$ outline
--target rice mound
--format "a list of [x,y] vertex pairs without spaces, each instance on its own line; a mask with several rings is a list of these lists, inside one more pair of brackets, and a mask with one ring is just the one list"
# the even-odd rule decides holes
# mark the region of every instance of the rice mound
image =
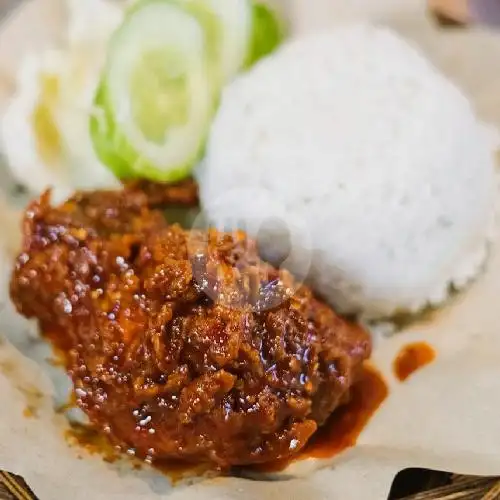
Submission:
[[[198,171],[203,206],[213,224],[224,225],[228,219],[242,221],[254,236],[263,236],[259,230],[267,218],[280,218],[293,234],[293,248],[301,266],[308,264],[308,280],[317,292],[344,313],[361,313],[368,319],[387,317],[399,312],[413,312],[445,301],[451,288],[460,289],[481,270],[492,234],[496,188],[493,153],[489,139],[466,97],[414,48],[388,29],[362,24],[339,27],[334,31],[293,40],[234,81],[225,92],[208,141],[206,158]],[[269,230],[263,239],[264,254],[277,244]]]

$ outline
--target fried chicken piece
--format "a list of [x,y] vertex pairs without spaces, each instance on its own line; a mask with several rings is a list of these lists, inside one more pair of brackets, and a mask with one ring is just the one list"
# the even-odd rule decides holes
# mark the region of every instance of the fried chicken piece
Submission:
[[155,208],[160,208],[166,206],[191,207],[195,207],[199,205],[198,186],[194,179],[190,178],[177,183],[164,184],[141,180],[133,181],[126,184],[126,190],[133,192],[144,192],[148,198],[150,207]]
[[366,331],[341,319],[304,286],[299,287],[288,272],[276,270],[259,259],[254,243],[242,233],[230,234],[184,230],[176,225],[168,225],[159,212],[149,209],[147,196],[136,191],[81,193],[54,209],[47,194],[27,209],[24,221],[24,244],[11,280],[11,295],[21,315],[38,320],[42,331],[65,356],[67,370],[73,379],[77,401],[92,423],[125,449],[133,449],[137,456],[208,463],[219,468],[272,461],[296,454],[336,408],[348,400],[349,391],[372,347]]

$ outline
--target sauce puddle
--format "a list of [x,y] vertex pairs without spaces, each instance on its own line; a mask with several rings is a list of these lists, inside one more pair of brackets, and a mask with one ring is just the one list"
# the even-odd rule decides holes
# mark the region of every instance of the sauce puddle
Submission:
[[248,469],[257,472],[268,473],[284,471],[291,463],[310,458],[321,459],[331,458],[356,445],[357,439],[371,418],[387,397],[389,393],[387,385],[382,376],[372,365],[365,364],[361,378],[351,389],[351,397],[350,402],[335,411],[329,419],[313,436],[309,442],[300,453],[292,458],[250,467]]
[[[387,385],[380,373],[369,364],[365,364],[360,380],[351,388],[351,398],[349,402],[337,410],[330,418],[316,433],[301,453],[292,458],[254,466],[237,468],[234,470],[246,470],[263,473],[278,472],[287,468],[291,463],[310,458],[322,459],[331,458],[355,445],[359,436],[371,418],[387,397],[389,392]],[[125,454],[117,447],[113,446],[103,433],[93,428],[82,425],[74,425],[65,434],[66,439],[70,445],[76,445],[91,454],[100,454],[106,462],[113,463],[123,458]],[[149,465],[166,475],[174,484],[188,477],[205,475],[216,472],[205,465],[196,465],[174,461],[160,461]],[[141,469],[143,465],[147,463],[131,457],[133,469]]]
[[402,382],[406,380],[417,371],[434,361],[436,357],[436,353],[433,347],[424,342],[416,342],[403,347],[397,356],[393,364],[394,373],[398,380]]
[[30,405],[27,405],[23,411],[23,417],[29,419],[38,418],[38,412],[37,408]]
[[[141,460],[135,456],[133,450],[129,451],[125,448],[115,445],[104,431],[96,427],[72,422],[64,434],[65,439],[69,446],[79,449],[83,452],[77,455],[80,460],[84,457],[83,453],[91,455],[99,455],[106,463],[127,465],[135,470],[140,470],[145,466],[150,466],[168,477],[173,485],[187,478],[209,474],[214,470],[206,465],[193,464],[174,460],[155,461],[151,463],[147,460]],[[65,368],[69,365],[67,353],[71,350],[71,344],[64,345],[65,336],[59,333],[59,329],[45,325],[45,328],[41,328],[43,335],[52,344],[53,357],[50,364],[57,367]],[[56,408],[56,413],[61,414],[78,407],[76,395],[73,391],[68,402]]]
[[104,434],[95,429],[90,426],[75,424],[71,424],[71,427],[65,433],[66,442],[71,446],[77,446],[91,455],[99,454],[105,462],[113,463],[120,458],[120,450],[113,446]]
[[[175,461],[160,461],[151,463],[135,458],[133,454],[128,453],[119,446],[114,446],[104,433],[90,426],[79,424],[71,424],[71,428],[65,432],[65,437],[67,442],[71,447],[75,446],[91,455],[99,455],[105,462],[113,464],[121,462],[126,466],[130,466],[135,470],[140,470],[145,466],[150,466],[168,477],[173,485],[187,478],[196,476],[198,477],[206,474],[212,471],[207,465],[197,465]],[[84,458],[80,454],[78,458]]]

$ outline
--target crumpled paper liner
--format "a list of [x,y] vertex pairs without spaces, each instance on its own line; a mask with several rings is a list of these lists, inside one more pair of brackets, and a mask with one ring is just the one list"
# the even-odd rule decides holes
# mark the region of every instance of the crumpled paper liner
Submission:
[[[350,500],[386,498],[395,474],[405,467],[425,467],[467,474],[490,475],[500,474],[500,300],[500,244],[492,252],[487,271],[466,291],[426,323],[417,324],[395,336],[377,339],[373,360],[384,375],[390,387],[390,396],[360,436],[357,446],[337,457],[324,461],[309,460],[297,463],[281,474],[259,481],[238,478],[194,479],[192,484],[172,487],[168,479],[148,467],[136,472],[128,463],[108,464],[80,449],[69,447],[63,436],[67,423],[65,417],[54,412],[54,404],[64,400],[70,388],[69,380],[46,361],[51,351],[37,336],[31,324],[15,314],[8,300],[7,284],[13,253],[19,241],[17,226],[18,210],[6,196],[0,203],[0,334],[0,392],[3,402],[0,420],[0,468],[22,475],[41,499],[142,499],[167,498],[172,500],[211,499],[333,499]],[[367,19],[388,25],[417,42],[435,63],[458,82],[471,97],[479,114],[485,122],[500,125],[500,34],[478,30],[440,31],[426,16],[426,2],[418,0],[274,0],[289,19],[295,34],[326,28],[344,20]],[[0,107],[11,90],[11,77],[24,50],[45,44],[63,31],[57,28],[64,19],[61,0],[33,0],[11,17],[0,33]],[[437,360],[404,383],[396,382],[390,366],[401,347],[416,340],[425,340],[437,350]],[[35,398],[37,418],[24,418],[23,413]]]

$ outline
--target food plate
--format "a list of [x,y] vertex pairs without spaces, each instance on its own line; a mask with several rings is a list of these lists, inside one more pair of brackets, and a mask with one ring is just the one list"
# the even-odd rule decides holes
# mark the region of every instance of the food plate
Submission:
[[[147,467],[135,471],[128,463],[110,463],[77,447],[68,447],[64,434],[67,424],[66,415],[54,412],[54,407],[67,401],[70,386],[67,378],[46,359],[51,356],[48,347],[39,341],[33,327],[14,313],[8,301],[7,277],[19,236],[17,226],[20,195],[1,181],[5,197],[0,214],[2,252],[1,273],[2,310],[0,318],[0,330],[4,339],[0,345],[0,392],[5,402],[0,420],[0,468],[22,475],[41,498],[131,498],[207,499],[300,498],[385,499],[396,472],[407,467],[422,467],[466,474],[494,475],[500,472],[500,453],[495,445],[500,439],[500,362],[500,245],[492,248],[487,270],[468,290],[432,316],[390,337],[376,336],[373,362],[388,384],[389,396],[361,434],[355,447],[331,459],[298,461],[281,472],[257,476],[198,479],[172,486],[168,478]],[[418,0],[398,1],[284,0],[277,3],[288,18],[295,35],[329,27],[346,20],[361,19],[379,22],[390,26],[420,44],[431,59],[466,90],[485,123],[500,126],[500,35],[487,31],[442,32],[427,19],[424,2]],[[35,0],[24,5],[7,21],[0,35],[0,88],[5,98],[12,90],[12,75],[21,54],[33,46],[47,43],[62,31],[57,27],[65,20],[58,0]],[[418,340],[428,343],[438,353],[435,361],[401,384],[393,374],[393,361],[403,347]]]

